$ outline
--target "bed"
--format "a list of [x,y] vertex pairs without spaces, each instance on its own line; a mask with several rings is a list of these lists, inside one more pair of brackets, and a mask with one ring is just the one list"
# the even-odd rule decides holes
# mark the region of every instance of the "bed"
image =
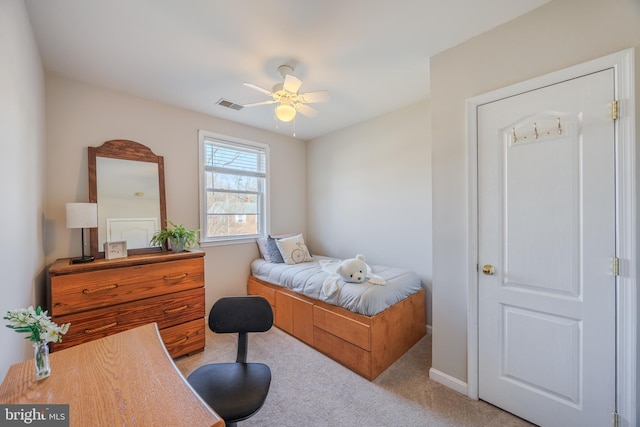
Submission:
[[248,295],[262,295],[270,302],[274,310],[276,326],[369,380],[373,380],[401,356],[426,334],[425,290],[416,274],[403,269],[371,265],[373,272],[385,279],[386,285],[340,283],[338,292],[332,295],[324,295],[322,285],[330,274],[325,267],[327,262],[340,262],[333,258],[315,256],[294,264],[278,263],[263,259],[255,259],[251,265],[251,273],[248,279]]

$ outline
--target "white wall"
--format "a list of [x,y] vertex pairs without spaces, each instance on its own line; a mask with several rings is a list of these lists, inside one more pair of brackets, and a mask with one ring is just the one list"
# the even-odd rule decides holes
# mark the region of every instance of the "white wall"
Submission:
[[[46,75],[47,146],[46,227],[46,259],[49,264],[58,258],[81,255],[80,230],[65,229],[65,202],[88,202],[87,146],[98,146],[110,139],[130,139],[146,145],[157,154],[164,156],[167,206],[167,216],[170,221],[183,224],[188,228],[199,228],[198,149],[198,129],[205,130],[269,144],[271,148],[271,195],[272,231],[276,233],[291,229],[306,231],[305,182],[304,171],[305,145],[303,141],[171,106],[99,88],[58,76]],[[246,294],[246,283],[250,262],[258,256],[256,243],[205,248],[205,275],[207,308],[223,295]]]
[[[0,248],[0,269],[2,276],[0,283],[0,317],[5,317],[7,310],[26,307],[30,305],[44,305],[44,256],[42,234],[45,164],[44,126],[44,79],[41,62],[23,1],[9,0],[0,0],[0,87],[0,144],[2,151],[0,158],[0,197],[3,207],[0,211],[0,222],[3,232]],[[33,356],[33,351],[24,334],[19,334],[5,327],[3,319],[0,332],[0,378],[4,377],[9,366]]]
[[633,0],[602,1],[598,0],[555,0],[529,13],[434,57],[431,61],[433,168],[433,243],[434,247],[433,272],[433,369],[464,384],[467,380],[467,310],[469,259],[468,218],[468,154],[466,148],[466,113],[465,100],[474,96],[631,47],[640,46],[640,2]]
[[430,105],[427,100],[417,104],[319,138],[307,143],[307,174],[308,240],[312,253],[350,259],[359,253],[364,254],[368,263],[403,267],[416,271],[427,289],[427,323],[431,323],[430,307],[432,270],[431,219],[431,172]]

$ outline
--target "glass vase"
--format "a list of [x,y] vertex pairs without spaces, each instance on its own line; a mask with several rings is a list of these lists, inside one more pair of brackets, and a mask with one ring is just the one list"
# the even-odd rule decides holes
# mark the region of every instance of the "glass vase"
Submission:
[[33,342],[34,352],[34,358],[36,379],[39,380],[49,377],[50,373],[49,353],[49,349],[47,344],[44,340],[39,342]]

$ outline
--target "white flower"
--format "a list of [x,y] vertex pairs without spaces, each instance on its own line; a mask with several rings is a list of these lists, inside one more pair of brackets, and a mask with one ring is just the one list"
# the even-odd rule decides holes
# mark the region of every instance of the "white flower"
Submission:
[[31,334],[26,338],[36,342],[42,341],[47,342],[62,342],[62,335],[67,333],[70,325],[69,323],[59,326],[48,316],[47,311],[43,311],[40,306],[35,311],[31,305],[26,309],[9,310],[4,318],[9,321],[8,327],[19,332],[25,332]]

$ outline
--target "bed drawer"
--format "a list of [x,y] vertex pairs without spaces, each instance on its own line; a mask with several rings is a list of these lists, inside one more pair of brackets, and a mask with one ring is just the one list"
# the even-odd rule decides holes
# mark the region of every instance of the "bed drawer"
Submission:
[[114,268],[88,272],[55,276],[51,277],[51,315],[57,316],[109,306],[117,304],[194,288],[203,287],[204,276],[203,258],[195,258],[161,263]]
[[199,288],[117,305],[105,308],[62,316],[55,316],[51,319],[59,324],[66,323],[71,323],[69,331],[63,338],[63,342],[54,344],[54,349],[58,350],[126,330],[149,323],[156,322],[160,330],[196,319],[203,321],[205,310],[204,288]]
[[276,326],[308,344],[313,346],[313,303],[282,292],[276,292],[275,318],[274,322]]
[[318,350],[352,370],[367,378],[371,378],[371,356],[370,352],[341,339],[315,326],[314,331],[314,347]]
[[313,308],[314,326],[361,348],[367,351],[371,351],[370,334],[370,326],[365,324],[316,305]]
[[276,290],[258,282],[250,278],[247,283],[247,293],[250,295],[258,295],[263,297],[268,300],[272,307],[276,307]]
[[205,324],[204,319],[200,318],[195,320],[171,327],[160,330],[160,334],[167,350],[172,358],[201,351],[203,351],[205,344]]

